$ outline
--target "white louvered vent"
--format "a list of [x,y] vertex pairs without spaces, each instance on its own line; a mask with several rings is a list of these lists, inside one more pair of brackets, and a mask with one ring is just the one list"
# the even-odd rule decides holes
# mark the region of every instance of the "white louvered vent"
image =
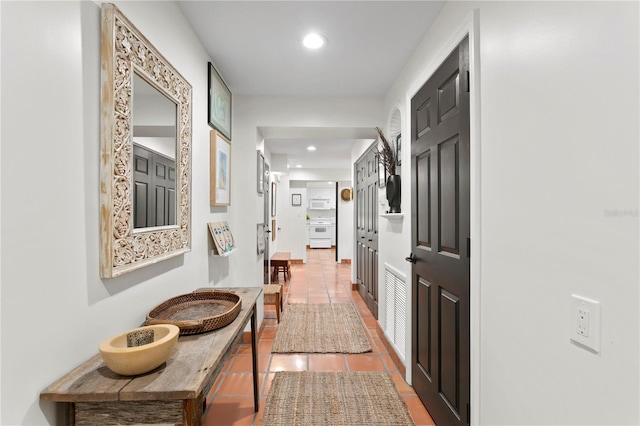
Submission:
[[405,340],[407,304],[405,276],[386,263],[385,264],[385,292],[386,300],[385,323],[385,332],[389,340],[393,345],[398,356],[405,362]]

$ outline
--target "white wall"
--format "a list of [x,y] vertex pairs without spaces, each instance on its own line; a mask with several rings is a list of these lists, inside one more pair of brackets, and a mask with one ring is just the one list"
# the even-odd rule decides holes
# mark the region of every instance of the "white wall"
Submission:
[[[57,423],[54,403],[39,401],[39,394],[44,388],[79,364],[97,353],[98,343],[110,336],[140,324],[149,310],[166,299],[208,285],[224,286],[251,285],[256,281],[254,273],[244,280],[243,267],[233,266],[250,253],[255,253],[255,229],[251,245],[242,243],[241,253],[227,258],[209,257],[212,246],[206,225],[209,221],[228,220],[233,232],[241,234],[246,221],[235,203],[241,198],[233,181],[232,206],[228,208],[209,208],[209,128],[207,124],[207,63],[210,59],[173,2],[115,2],[122,11],[193,86],[192,191],[192,252],[113,279],[99,279],[99,214],[100,8],[95,2],[2,2],[1,8],[2,70],[1,74],[2,106],[1,218],[2,238],[2,416],[0,423],[4,425]],[[245,158],[255,170],[255,155]],[[234,169],[239,169],[235,151],[232,155]]]
[[[472,258],[472,331],[472,342],[478,343],[472,348],[472,423],[498,425],[533,424],[541,425],[640,424],[639,395],[638,236],[639,45],[638,2],[449,2],[387,95],[384,106],[388,114],[398,102],[407,116],[407,97],[423,84],[446,46],[476,7],[479,11],[479,74],[474,77],[479,88],[479,139],[472,140],[472,159],[480,168],[472,170],[477,227],[473,236],[480,249]],[[569,343],[571,322],[569,297],[573,292],[602,302],[602,351],[595,355]],[[410,248],[410,223],[406,216],[399,234],[382,230],[379,247],[381,259],[410,274],[408,264],[401,259]],[[402,211],[410,213],[409,169],[404,166]],[[408,164],[409,149],[403,149],[403,164]],[[608,217],[617,208],[622,216]],[[410,122],[402,116],[407,130]]]
[[350,180],[349,169],[290,169],[289,175],[291,180],[320,181],[325,181]]
[[[336,230],[338,238],[337,251],[338,249],[338,258],[340,262],[344,259],[352,260],[353,265],[353,255],[354,233],[355,227],[354,220],[354,200],[348,201],[343,201],[341,197],[339,196],[337,201],[338,205],[337,213],[338,223]],[[338,182],[338,193],[346,188],[353,188],[353,182],[349,180]]]

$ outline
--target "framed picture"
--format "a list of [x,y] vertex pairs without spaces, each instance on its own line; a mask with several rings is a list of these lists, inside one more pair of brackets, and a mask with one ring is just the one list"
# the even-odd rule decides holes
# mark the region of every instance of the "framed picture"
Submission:
[[264,177],[263,181],[264,185],[263,188],[265,192],[269,190],[269,184],[270,178],[269,180],[270,174],[270,169],[269,165],[268,165],[265,160],[264,167]]
[[265,226],[263,223],[259,223],[258,225],[257,223],[257,254],[263,254],[265,250]]
[[277,192],[276,194],[277,187],[276,183],[272,181],[271,186],[271,216],[274,217],[276,216]]
[[395,139],[396,157],[396,162],[398,167],[401,166],[401,143],[402,137],[401,139],[401,134],[398,134]]
[[276,240],[276,219],[272,219],[271,224],[271,240],[274,241]]
[[208,62],[208,124],[212,127],[220,132],[229,140],[231,140],[231,125],[232,103],[232,95],[229,89],[211,62]]
[[264,158],[261,151],[257,150],[257,193],[264,193],[265,169],[265,165]]
[[292,206],[301,206],[302,204],[301,194],[292,194]]
[[217,131],[213,130],[210,133],[210,206],[230,206],[230,165],[231,167],[230,157],[231,153],[230,148],[230,141]]

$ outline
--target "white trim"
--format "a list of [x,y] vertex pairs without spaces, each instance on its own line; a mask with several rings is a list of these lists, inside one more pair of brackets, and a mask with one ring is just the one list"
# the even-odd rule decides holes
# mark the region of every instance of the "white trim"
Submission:
[[472,13],[471,20],[469,24],[469,50],[470,92],[470,175],[471,179],[470,196],[470,219],[471,251],[472,255],[470,265],[470,366],[470,387],[471,425],[481,425],[480,410],[480,384],[481,376],[480,372],[481,320],[481,166],[481,112],[480,71],[479,10],[475,9]]
[[[470,194],[470,219],[471,251],[472,255],[470,265],[470,387],[471,425],[480,425],[480,376],[481,288],[481,189],[480,110],[480,78],[479,9],[474,9],[453,33],[449,40],[444,44],[433,60],[413,83],[407,92],[405,102],[404,128],[411,129],[411,99],[420,89],[462,40],[468,35],[469,39],[470,99],[470,175],[471,179]],[[412,331],[411,310],[408,310],[407,345],[407,360],[411,358]],[[411,360],[406,365],[406,380],[411,383]],[[408,304],[412,305],[411,294],[411,287],[408,286]]]
[[397,277],[401,279],[406,283],[407,281],[407,277],[405,273],[401,272],[390,264],[388,262],[384,262],[383,265],[383,270],[387,269],[397,276]]

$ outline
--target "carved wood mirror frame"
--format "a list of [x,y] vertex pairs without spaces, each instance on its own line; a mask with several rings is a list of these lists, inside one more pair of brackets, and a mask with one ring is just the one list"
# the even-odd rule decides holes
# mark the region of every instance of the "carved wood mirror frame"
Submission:
[[[189,251],[191,246],[191,143],[192,87],[121,12],[112,4],[102,4],[101,66],[102,108],[101,112],[100,205],[100,275],[104,278],[111,278]],[[177,182],[176,200],[177,210],[177,224],[152,228],[134,229],[133,212],[133,196],[132,81],[134,72],[140,75],[177,105],[178,124],[176,154]]]

